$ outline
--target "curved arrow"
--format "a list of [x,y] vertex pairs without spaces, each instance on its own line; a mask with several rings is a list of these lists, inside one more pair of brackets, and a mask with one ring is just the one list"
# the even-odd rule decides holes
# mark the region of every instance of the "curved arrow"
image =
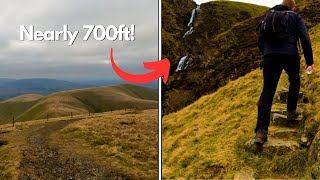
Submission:
[[112,66],[112,67],[118,76],[125,80],[129,82],[140,84],[143,84],[151,82],[163,76],[163,81],[166,85],[166,83],[168,79],[170,67],[170,63],[168,59],[166,58],[159,61],[151,62],[144,62],[144,68],[149,69],[154,71],[144,74],[130,74],[120,69],[115,63],[113,56],[113,50],[111,47],[110,58]]

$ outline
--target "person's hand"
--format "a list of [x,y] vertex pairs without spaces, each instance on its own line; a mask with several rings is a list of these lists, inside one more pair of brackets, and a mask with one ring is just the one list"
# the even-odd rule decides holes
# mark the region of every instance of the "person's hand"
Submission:
[[307,73],[308,74],[312,74],[315,70],[314,68],[314,64],[313,64],[309,66],[307,66],[307,71],[306,69]]

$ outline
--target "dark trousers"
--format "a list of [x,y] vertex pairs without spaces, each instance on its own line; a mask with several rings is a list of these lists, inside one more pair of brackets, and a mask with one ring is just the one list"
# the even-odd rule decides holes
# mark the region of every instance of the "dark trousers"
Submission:
[[261,94],[258,106],[258,119],[256,127],[255,132],[260,129],[268,130],[270,122],[270,116],[273,98],[283,69],[285,70],[289,77],[289,82],[290,82],[288,99],[287,104],[287,110],[289,111],[296,110],[300,87],[300,57],[298,56],[280,55],[269,55],[264,57],[263,64],[263,76],[264,80],[263,91]]

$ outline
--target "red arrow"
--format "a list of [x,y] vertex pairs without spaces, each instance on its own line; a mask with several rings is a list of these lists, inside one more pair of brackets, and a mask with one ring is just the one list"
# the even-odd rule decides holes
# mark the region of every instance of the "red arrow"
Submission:
[[110,57],[112,66],[117,75],[123,79],[129,82],[140,84],[143,84],[151,82],[163,76],[163,81],[166,85],[168,78],[170,66],[170,61],[166,58],[159,61],[151,62],[144,62],[144,68],[152,70],[155,70],[151,72],[144,74],[130,74],[121,70],[115,63],[114,61],[113,54],[113,50],[111,47]]

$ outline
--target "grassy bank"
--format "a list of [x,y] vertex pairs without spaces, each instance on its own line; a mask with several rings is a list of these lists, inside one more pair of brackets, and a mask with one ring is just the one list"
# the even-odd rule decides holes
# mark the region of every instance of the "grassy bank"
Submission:
[[99,154],[101,162],[109,168],[125,173],[134,178],[151,179],[157,178],[158,174],[158,130],[158,110],[145,110],[143,111],[131,110],[129,111],[117,111],[93,118],[86,119],[69,125],[61,131],[60,136],[70,141],[83,140],[89,147]]
[[[255,70],[250,73],[234,81],[230,82],[216,92],[202,97],[194,103],[177,112],[164,117],[163,122],[163,174],[165,178],[175,178],[184,177],[208,179],[213,178],[233,178],[234,174],[244,168],[249,167],[254,169],[258,178],[302,178],[309,177],[308,172],[312,167],[307,162],[307,149],[294,151],[284,156],[271,156],[267,154],[263,154],[256,155],[252,153],[246,152],[243,146],[245,142],[254,137],[254,129],[256,124],[257,112],[257,102],[262,89],[262,71]],[[311,102],[306,106],[307,118],[305,129],[300,129],[300,131],[307,131],[310,137],[315,136],[319,127],[320,117],[320,85],[320,70],[308,77],[305,72],[305,63],[303,58],[301,69],[303,91],[305,90]],[[316,68],[320,58],[320,26],[318,25],[310,31],[314,51]],[[284,87],[287,83],[286,76],[283,72],[279,88]]]

